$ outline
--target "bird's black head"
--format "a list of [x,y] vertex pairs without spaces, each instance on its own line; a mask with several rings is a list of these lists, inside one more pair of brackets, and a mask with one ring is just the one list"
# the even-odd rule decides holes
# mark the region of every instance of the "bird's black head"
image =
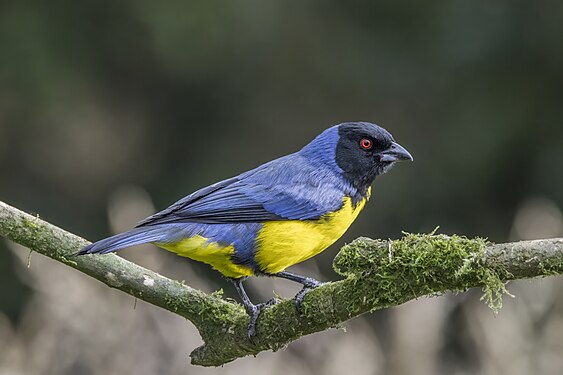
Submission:
[[380,126],[366,122],[351,122],[338,125],[338,131],[339,137],[336,149],[336,163],[343,170],[345,178],[363,194],[364,194],[372,183],[375,177],[386,172],[393,166],[395,162],[405,160],[414,160],[409,152],[397,143],[394,140],[391,134]]

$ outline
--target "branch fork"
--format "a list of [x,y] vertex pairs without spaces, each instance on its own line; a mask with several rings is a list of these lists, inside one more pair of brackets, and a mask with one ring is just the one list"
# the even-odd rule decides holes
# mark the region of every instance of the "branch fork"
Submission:
[[0,235],[95,278],[109,286],[184,317],[197,327],[205,343],[190,354],[193,365],[219,366],[244,356],[255,355],[264,350],[279,350],[302,336],[338,326],[347,320],[368,312],[401,304],[415,298],[440,294],[450,291],[459,292],[475,287],[483,288],[485,301],[495,312],[501,307],[503,295],[507,293],[505,283],[511,280],[563,274],[563,238],[499,244],[491,244],[482,239],[432,234],[406,234],[402,239],[385,241],[360,238],[343,247],[334,259],[333,268],[345,279],[324,284],[307,293],[298,312],[293,300],[285,300],[263,311],[257,326],[256,337],[250,342],[247,337],[248,315],[240,304],[223,300],[217,293],[209,295],[179,282],[167,278],[112,254],[76,257],[72,256],[89,242],[38,218],[25,213],[0,201]]

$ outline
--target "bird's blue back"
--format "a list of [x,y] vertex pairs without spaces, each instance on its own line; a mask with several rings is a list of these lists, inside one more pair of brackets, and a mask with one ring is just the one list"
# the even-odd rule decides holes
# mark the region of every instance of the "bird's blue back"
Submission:
[[233,262],[259,270],[254,258],[256,250],[256,238],[265,222],[295,220],[316,220],[341,208],[344,196],[354,196],[358,191],[343,177],[342,171],[335,161],[336,146],[338,141],[338,130],[336,126],[327,129],[300,151],[277,159],[234,177],[199,190],[180,200],[166,209],[142,221],[129,235],[110,237],[105,244],[101,241],[90,246],[102,246],[106,249],[86,249],[86,252],[108,252],[145,242],[154,242],[160,244],[173,244],[195,236],[200,236],[212,243],[234,247]]

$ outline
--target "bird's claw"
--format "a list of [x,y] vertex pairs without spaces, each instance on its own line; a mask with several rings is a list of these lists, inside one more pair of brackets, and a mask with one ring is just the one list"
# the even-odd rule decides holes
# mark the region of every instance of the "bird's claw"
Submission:
[[263,310],[274,305],[278,303],[278,301],[275,297],[269,300],[269,301],[255,305],[251,305],[246,307],[247,312],[250,318],[247,332],[247,336],[250,341],[252,341],[256,334],[256,327],[258,319],[260,315]]
[[294,299],[295,301],[296,310],[300,313],[301,311],[301,306],[304,299],[307,294],[308,293],[312,290],[324,284],[324,283],[314,280],[316,281],[312,281],[308,284],[303,286],[303,288],[296,295]]

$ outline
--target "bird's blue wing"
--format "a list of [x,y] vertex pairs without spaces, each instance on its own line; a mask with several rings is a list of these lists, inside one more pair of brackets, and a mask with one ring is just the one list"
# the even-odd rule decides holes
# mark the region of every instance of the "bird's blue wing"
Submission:
[[[141,227],[143,226],[175,221],[183,216],[189,216],[190,207],[196,206],[199,201],[205,198],[209,199],[210,196],[214,196],[214,194],[239,181],[237,177],[234,177],[203,188],[181,199],[167,208],[146,218],[138,223],[136,227]],[[219,193],[216,197],[220,197],[225,194]],[[195,217],[194,222],[198,221]]]
[[[202,189],[182,199],[166,209],[140,222],[138,226],[145,226],[166,223],[190,222],[215,224],[236,223],[257,223],[282,220],[313,220],[340,208],[342,204],[343,192],[336,186],[326,182],[322,184],[308,176],[304,179],[290,173],[271,175],[271,169],[266,165],[259,169],[243,175],[226,180]],[[276,170],[281,166],[277,165]]]
[[256,223],[280,220],[308,220],[317,219],[323,215],[339,208],[342,203],[342,196],[335,201],[328,202],[322,199],[309,198],[293,194],[294,191],[305,190],[304,186],[294,186],[290,189],[283,189],[240,181],[211,192],[202,197],[192,198],[187,197],[164,210],[140,222],[138,226],[142,226],[166,223],[191,222],[208,223]]

